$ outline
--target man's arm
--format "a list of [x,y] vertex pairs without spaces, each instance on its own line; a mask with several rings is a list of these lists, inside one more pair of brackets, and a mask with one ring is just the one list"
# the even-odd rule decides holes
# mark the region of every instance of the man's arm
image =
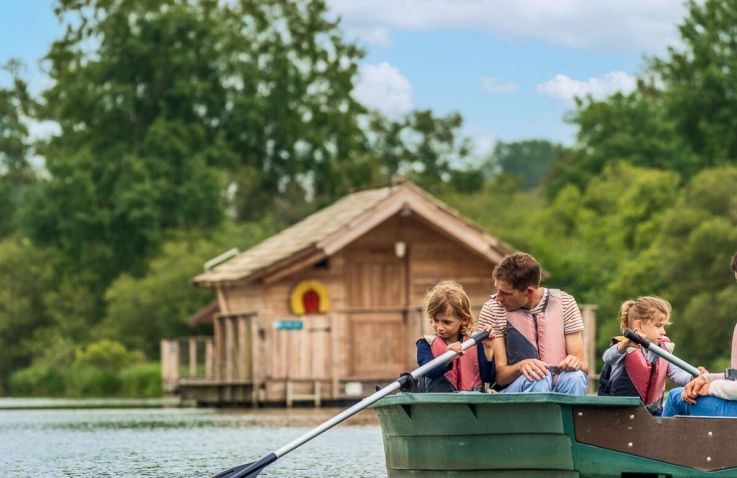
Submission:
[[565,335],[566,352],[567,356],[560,362],[559,367],[564,370],[573,371],[580,370],[588,374],[588,365],[585,360],[584,346],[583,341],[583,335],[582,331],[575,332]]
[[511,365],[507,364],[506,346],[504,337],[495,337],[493,344],[494,359],[496,367],[496,384],[503,386],[509,385],[521,375],[525,375],[528,380],[538,380],[544,378],[547,373],[547,365],[542,361],[535,359],[526,359]]

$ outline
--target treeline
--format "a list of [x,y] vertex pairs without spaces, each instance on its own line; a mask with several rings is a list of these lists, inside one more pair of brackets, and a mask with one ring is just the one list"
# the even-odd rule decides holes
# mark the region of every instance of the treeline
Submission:
[[[4,393],[89,394],[155,394],[159,338],[192,334],[185,318],[213,298],[188,284],[205,260],[235,245],[244,249],[354,189],[385,184],[400,173],[445,200],[515,247],[533,252],[551,274],[550,283],[574,293],[581,302],[598,303],[601,346],[615,330],[618,304],[627,297],[656,293],[674,303],[672,334],[682,356],[700,364],[716,367],[725,363],[737,299],[727,260],[737,246],[737,168],[735,164],[737,92],[735,39],[729,20],[737,11],[737,1],[694,3],[680,28],[683,43],[663,57],[650,59],[635,92],[603,99],[581,98],[568,119],[578,127],[577,141],[571,148],[536,140],[498,144],[488,159],[475,157],[458,115],[439,116],[430,111],[416,111],[392,120],[362,106],[352,96],[362,51],[342,35],[339,22],[329,18],[324,1],[268,0],[165,0],[147,1],[59,0],[55,11],[68,28],[50,47],[45,63],[53,84],[37,96],[29,93],[17,64],[7,63],[14,85],[0,91],[0,345],[0,386]],[[58,123],[61,132],[40,142],[29,139],[27,120]]]

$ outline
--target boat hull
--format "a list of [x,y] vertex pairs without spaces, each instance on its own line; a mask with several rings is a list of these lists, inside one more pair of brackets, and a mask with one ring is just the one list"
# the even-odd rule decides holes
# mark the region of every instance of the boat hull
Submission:
[[694,418],[658,418],[650,416],[638,399],[626,397],[576,397],[559,394],[495,394],[457,393],[453,394],[401,394],[385,398],[373,405],[381,423],[388,474],[390,478],[481,477],[605,477],[644,476],[693,477],[698,476],[737,477],[737,423],[734,419]]

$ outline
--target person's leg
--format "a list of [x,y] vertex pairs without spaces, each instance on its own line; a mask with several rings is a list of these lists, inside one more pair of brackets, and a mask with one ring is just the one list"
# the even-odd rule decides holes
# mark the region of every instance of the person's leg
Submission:
[[550,392],[552,388],[552,379],[550,374],[548,373],[544,379],[534,381],[528,380],[523,374],[519,377],[507,387],[500,392],[502,393],[522,393],[526,392],[535,393],[539,393]]
[[698,397],[695,406],[684,401],[681,395],[684,387],[678,387],[669,393],[663,412],[663,417],[669,417],[677,415],[732,417],[737,417],[737,401],[727,400],[721,398],[710,396]]
[[662,414],[663,417],[671,417],[677,415],[688,415],[688,412],[685,406],[688,404],[682,400],[681,395],[685,387],[678,387],[671,390],[668,394]]
[[575,395],[586,395],[586,392],[588,384],[588,376],[582,371],[573,371],[571,372],[564,372],[559,375],[554,391],[560,393]]

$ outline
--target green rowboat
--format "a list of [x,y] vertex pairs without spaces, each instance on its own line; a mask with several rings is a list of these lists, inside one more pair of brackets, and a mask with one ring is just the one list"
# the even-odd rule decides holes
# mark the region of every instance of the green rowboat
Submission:
[[577,397],[555,393],[497,394],[462,393],[448,394],[424,394],[402,393],[383,398],[372,406],[377,412],[382,429],[388,476],[392,478],[560,477],[737,477],[737,419],[694,417],[660,418],[651,416],[636,397]]

